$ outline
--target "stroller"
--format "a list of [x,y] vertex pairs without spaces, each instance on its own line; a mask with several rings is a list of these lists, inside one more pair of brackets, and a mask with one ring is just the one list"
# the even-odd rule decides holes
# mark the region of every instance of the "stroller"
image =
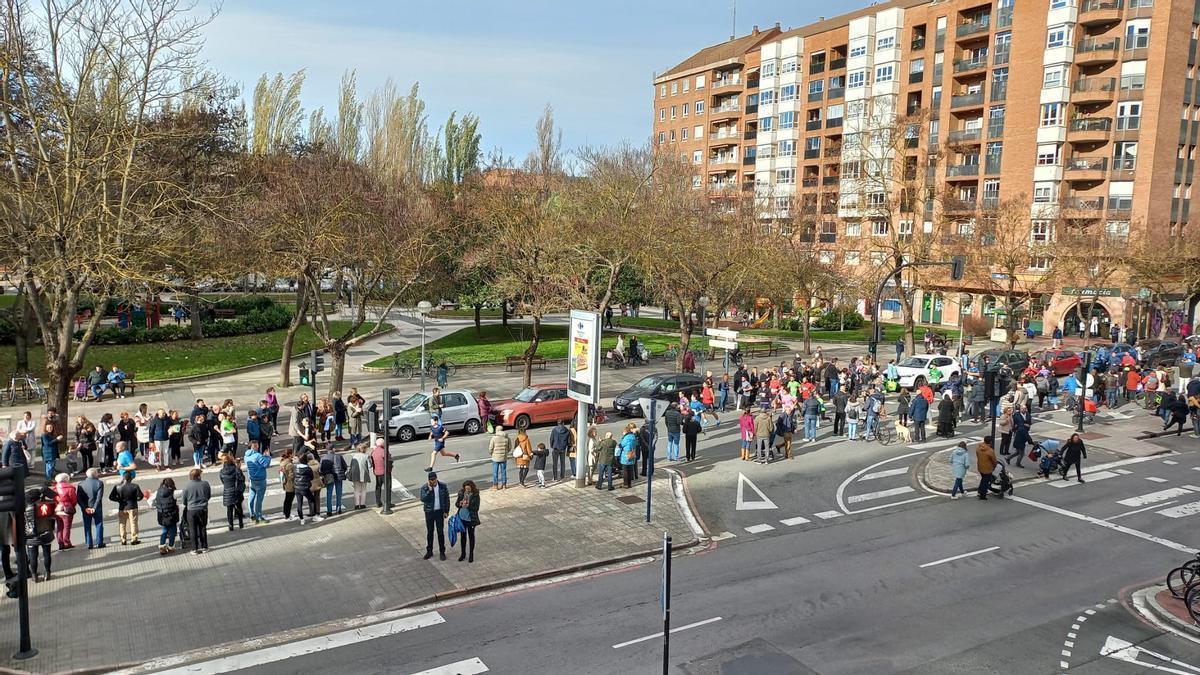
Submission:
[[1056,473],[1060,471],[1061,463],[1061,455],[1059,451],[1059,442],[1054,440],[1046,440],[1039,442],[1035,442],[1030,453],[1030,458],[1033,459],[1034,454],[1037,454],[1039,458],[1039,465],[1038,474],[1049,479],[1052,472]]
[[1010,473],[1008,473],[1006,464],[1001,460],[997,464],[996,471],[999,472],[998,476],[994,474],[994,478],[992,483],[989,487],[989,491],[997,496],[1001,500],[1006,494],[1011,496],[1013,493],[1013,485]]

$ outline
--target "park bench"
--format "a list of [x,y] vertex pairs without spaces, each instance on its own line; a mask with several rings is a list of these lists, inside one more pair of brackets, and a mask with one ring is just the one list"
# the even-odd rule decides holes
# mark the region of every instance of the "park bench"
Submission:
[[126,397],[134,395],[136,387],[135,380],[135,372],[127,372],[124,384],[125,386],[125,393]]
[[746,351],[753,357],[771,357],[776,356],[779,352],[779,346],[773,343],[764,343],[766,344],[754,345],[748,345]]
[[[525,357],[522,355],[506,356],[505,361],[506,370],[511,372],[514,366],[519,366],[523,367],[525,362]],[[531,360],[531,365],[535,367],[539,367],[544,370],[546,366],[546,360],[543,356],[535,354]]]
[[93,314],[93,309],[84,309],[76,314],[75,319],[77,330],[82,328],[83,324],[92,318]]

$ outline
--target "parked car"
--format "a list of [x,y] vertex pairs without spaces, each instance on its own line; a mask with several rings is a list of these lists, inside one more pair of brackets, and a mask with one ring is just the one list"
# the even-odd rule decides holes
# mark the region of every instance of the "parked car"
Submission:
[[1144,349],[1141,355],[1143,364],[1151,367],[1166,366],[1172,366],[1176,364],[1185,351],[1185,347],[1179,343],[1171,341],[1161,341],[1148,348]]
[[526,429],[533,424],[558,422],[558,420],[574,418],[578,409],[578,402],[568,397],[566,383],[536,384],[523,389],[510,399],[493,401],[492,421],[506,427],[514,427],[518,429]]
[[[393,415],[389,421],[388,428],[392,438],[404,442],[410,441],[421,435],[428,434],[431,428],[430,413],[430,400],[433,392],[418,392],[413,394],[399,405],[399,412]],[[473,392],[465,389],[449,389],[439,393],[442,412],[442,423],[450,431],[463,431],[468,434],[477,434],[483,427],[483,423],[479,416],[477,401]]]
[[1023,371],[1028,365],[1030,355],[1026,352],[1021,350],[1008,350],[995,349],[982,352],[972,361],[981,367],[983,357],[988,357],[988,369],[997,369],[1001,363],[1008,365],[1009,368],[1015,372]]
[[625,416],[644,416],[639,398],[652,398],[664,401],[676,401],[681,391],[689,396],[697,393],[702,389],[703,379],[698,375],[683,373],[663,373],[646,376],[613,399],[613,408],[619,414]]
[[1032,356],[1042,362],[1047,363],[1052,372],[1058,376],[1064,376],[1077,371],[1082,365],[1082,359],[1080,354],[1067,350],[1046,349],[1035,353]]
[[959,361],[951,357],[934,354],[920,354],[905,358],[896,366],[899,386],[909,388],[919,387],[928,381],[929,366],[934,365],[943,373],[943,383],[949,380],[953,377],[957,378],[962,377]]

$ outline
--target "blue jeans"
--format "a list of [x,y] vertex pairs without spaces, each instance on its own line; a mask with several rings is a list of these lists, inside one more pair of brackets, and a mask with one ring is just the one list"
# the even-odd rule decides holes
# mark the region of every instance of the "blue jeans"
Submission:
[[[571,474],[572,477],[577,474],[576,462],[576,458],[568,456],[568,460]],[[505,477],[506,475],[506,468],[505,470]]]
[[673,460],[678,460],[679,456],[680,434],[679,432],[667,432],[667,442],[666,457],[668,461]]
[[[262,509],[267,487],[267,483],[266,479],[254,479],[250,481],[249,492],[249,508],[252,521],[262,519]],[[338,496],[340,505],[340,491],[342,482],[338,480],[337,484],[339,493]]]
[[160,537],[160,546],[167,545],[174,547],[178,528],[177,524],[166,526],[162,526]]
[[956,478],[953,486],[951,495],[953,496],[959,493],[965,493],[965,490],[963,486],[963,478]]
[[858,420],[848,420],[847,422],[848,430],[847,434],[847,438],[854,441],[857,437]]
[[604,464],[599,466],[599,472],[597,482],[597,490],[601,484],[607,480],[609,489],[613,489],[613,468],[611,464]]
[[506,485],[507,481],[507,462],[499,462],[493,461],[492,479],[493,485]]
[[838,379],[834,378],[829,380],[829,393],[831,397],[836,395],[838,393],[840,384]]
[[811,440],[815,440],[817,427],[817,416],[811,416],[805,415],[804,420],[805,438]]
[[87,514],[84,510],[82,513],[85,542],[88,547],[104,543],[103,518],[102,513]]
[[105,390],[107,386],[103,384],[98,384],[96,385],[92,385],[90,388],[91,393],[94,398],[99,398]]
[[864,438],[871,437],[875,434],[878,419],[878,415],[868,415],[866,419],[866,423],[864,431]]
[[45,465],[45,478],[48,482],[53,480],[55,467],[57,459],[55,455],[43,453],[43,458]]
[[340,512],[342,509],[343,487],[344,480],[334,480],[331,484],[327,485],[325,490],[326,500],[326,514],[329,515],[333,513],[334,509],[334,501],[336,497],[336,510]]
[[726,411],[726,406],[728,395],[728,390],[722,390],[719,392],[719,396],[717,404],[717,409],[722,412]]
[[196,447],[198,448],[194,448],[193,454],[193,458],[195,466],[202,466],[204,457],[204,452],[203,448]]

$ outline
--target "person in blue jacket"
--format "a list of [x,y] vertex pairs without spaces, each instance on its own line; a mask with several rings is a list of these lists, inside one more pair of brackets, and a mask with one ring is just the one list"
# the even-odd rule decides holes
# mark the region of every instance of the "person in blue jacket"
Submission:
[[914,429],[913,438],[914,442],[922,442],[926,440],[925,425],[928,416],[929,404],[923,395],[917,395],[913,399],[909,407],[909,416],[914,425]]
[[625,488],[631,487],[636,473],[638,437],[636,423],[630,422],[626,426],[622,437],[618,445],[618,458],[622,467],[623,483]]
[[252,439],[249,444],[249,449],[244,458],[245,467],[249,484],[249,507],[251,519],[255,524],[268,522],[262,511],[267,485],[267,470],[272,460],[270,454],[264,454],[260,449],[260,441]]
[[59,443],[63,440],[63,436],[55,433],[53,424],[48,423],[43,427],[43,432],[40,438],[41,442],[42,455],[45,465],[45,478],[47,482],[51,482],[55,474],[55,466],[56,462],[59,457]]
[[450,510],[450,500],[447,486],[439,481],[436,471],[427,472],[427,483],[422,486],[418,497],[422,503],[425,517],[427,545],[424,560],[432,558],[433,535],[436,530],[440,556],[440,560],[446,561],[444,526]]

